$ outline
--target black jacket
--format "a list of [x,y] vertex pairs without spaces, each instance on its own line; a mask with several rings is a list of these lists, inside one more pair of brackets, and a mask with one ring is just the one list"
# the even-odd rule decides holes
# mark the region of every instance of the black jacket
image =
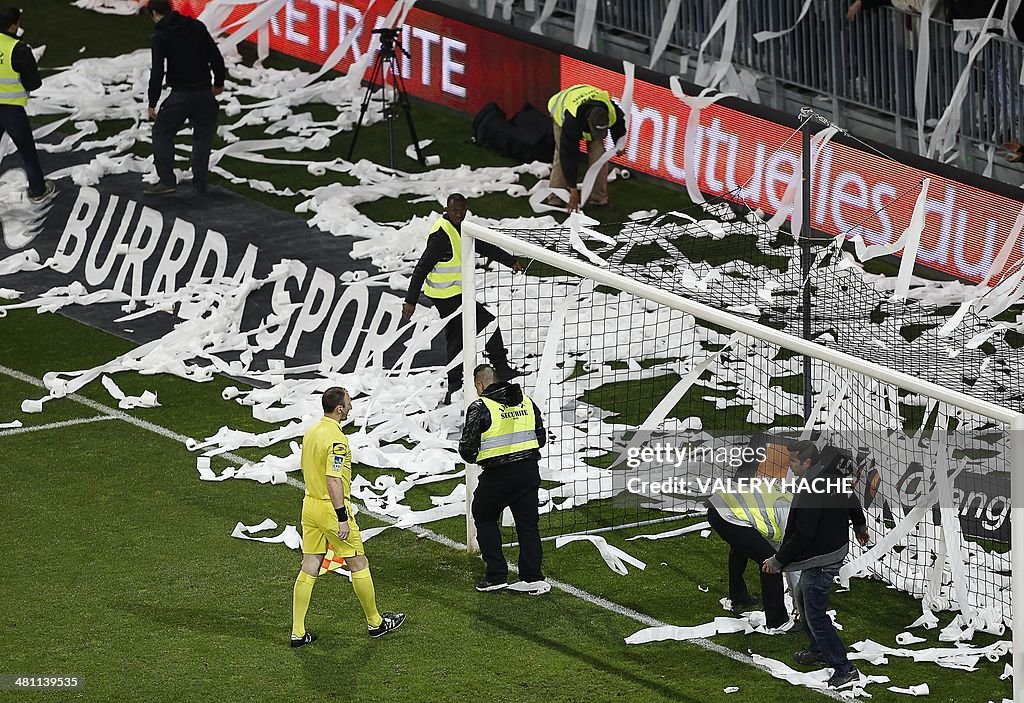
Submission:
[[[428,237],[427,244],[413,272],[404,303],[416,304],[428,273],[440,262],[449,260],[452,256],[452,249],[450,239],[439,225]],[[516,260],[515,256],[491,244],[478,240],[475,247],[478,254],[499,262],[509,267],[513,266]],[[457,230],[461,233],[461,226],[456,226]]]
[[[813,492],[797,492],[794,497],[782,543],[775,558],[787,571],[791,571],[834,564],[845,559],[849,548],[849,526],[851,521],[857,534],[866,530],[866,522],[860,502],[856,495],[834,490],[827,493]],[[812,467],[804,477],[809,482],[816,478],[837,480],[844,477],[834,462],[828,466]]]
[[[41,87],[42,82],[34,55],[30,46],[20,39],[12,51],[11,59],[11,66],[19,75],[20,82],[27,93]],[[9,36],[17,38],[8,33],[3,32]]]
[[[948,0],[949,14],[950,20],[965,19],[985,19],[992,10],[992,0]],[[1019,8],[1016,15],[1010,19],[1014,32],[1019,39],[1024,38],[1024,11]],[[1006,6],[1005,0],[999,0],[992,16],[995,21],[1002,20]]]
[[[490,413],[482,400],[478,399],[469,405],[462,436],[459,445],[459,453],[466,462],[475,464],[481,441],[481,436],[491,425]],[[517,384],[505,382],[497,382],[487,387],[482,395],[506,406],[517,405],[523,401],[524,395],[521,387]],[[540,459],[539,449],[531,449],[480,461],[479,465],[484,469],[529,461],[534,463]],[[544,446],[547,439],[540,410],[533,404],[535,419],[535,431],[540,447]]]
[[[949,22],[965,19],[983,19],[988,16],[992,8],[993,0],[940,0],[935,9],[933,16],[940,18],[948,18]],[[1024,11],[1018,10],[1015,16],[1011,18],[1011,24],[1018,39],[1024,38]],[[863,9],[868,9],[885,6],[892,6],[892,0],[861,0]],[[993,16],[993,20],[1001,20],[1005,12],[1005,0],[998,0]]]
[[[579,143],[587,129],[589,113],[592,108],[604,104],[597,101],[587,101],[580,106],[575,117],[566,112],[563,117],[560,139],[558,146],[561,165],[567,182],[570,187],[575,187],[577,183],[577,175],[580,152]],[[624,113],[618,105],[613,103],[616,113],[616,121],[609,129],[613,142],[617,142],[626,132]]]
[[225,64],[219,49],[203,23],[172,11],[156,24],[152,37],[152,70],[149,85],[149,106],[155,108],[159,100],[164,80],[164,65],[166,60],[167,83],[172,89],[192,91],[224,86],[226,75]]

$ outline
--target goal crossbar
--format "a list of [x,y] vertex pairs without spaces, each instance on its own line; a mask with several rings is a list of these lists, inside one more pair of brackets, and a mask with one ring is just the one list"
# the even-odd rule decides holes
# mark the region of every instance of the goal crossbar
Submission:
[[[476,288],[475,243],[478,239],[520,256],[544,263],[566,272],[691,315],[695,318],[748,335],[791,351],[963,409],[1006,424],[1010,432],[1011,532],[1012,594],[1024,593],[1024,482],[1019,475],[1024,469],[1024,413],[966,394],[813,342],[659,288],[608,268],[580,260],[469,221],[462,223],[462,254],[464,398],[466,405],[475,397],[472,374],[477,362],[476,331]],[[1015,626],[1012,637],[1013,703],[1024,703],[1024,636],[1019,635]],[[467,543],[473,552],[478,549],[470,507],[479,474],[479,466],[467,464]],[[1024,623],[1024,597],[1012,599],[1013,623]]]

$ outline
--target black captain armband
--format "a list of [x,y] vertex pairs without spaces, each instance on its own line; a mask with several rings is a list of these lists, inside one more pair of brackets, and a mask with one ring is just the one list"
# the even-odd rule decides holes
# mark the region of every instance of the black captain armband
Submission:
[[336,507],[336,514],[339,522],[347,522],[347,514],[346,509],[343,505],[342,507]]

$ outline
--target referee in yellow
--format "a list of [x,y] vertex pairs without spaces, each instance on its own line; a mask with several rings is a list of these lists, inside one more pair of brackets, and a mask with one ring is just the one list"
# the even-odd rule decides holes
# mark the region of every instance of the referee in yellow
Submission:
[[353,517],[349,500],[351,479],[351,453],[348,441],[341,427],[352,408],[351,400],[346,390],[340,387],[331,387],[324,392],[321,399],[324,416],[305,432],[302,445],[301,464],[306,488],[302,512],[302,565],[293,589],[293,622],[290,646],[299,647],[315,642],[318,636],[305,630],[305,617],[319,570],[329,542],[336,555],[344,557],[350,571],[352,586],[365,614],[369,635],[376,638],[400,627],[405,619],[404,613],[378,613],[374,588],[359,529]]

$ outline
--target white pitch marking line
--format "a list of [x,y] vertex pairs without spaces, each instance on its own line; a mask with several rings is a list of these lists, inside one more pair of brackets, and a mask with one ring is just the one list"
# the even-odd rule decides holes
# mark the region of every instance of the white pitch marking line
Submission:
[[[663,627],[668,625],[652,617],[588,592],[573,585],[550,578],[545,579],[551,586],[586,602],[650,627]],[[685,641],[770,674],[769,668],[754,662],[750,655],[736,651],[705,638],[698,638]],[[467,546],[448,537],[425,528],[415,525],[403,529],[437,543],[463,552],[467,551]],[[397,522],[396,518],[374,512],[360,505],[360,512],[364,512],[378,520],[390,524]],[[838,691],[826,689],[806,689],[836,700],[845,700]],[[288,476],[287,484],[305,491],[305,483]],[[509,572],[518,574],[517,564],[509,563]]]
[[95,417],[73,419],[39,425],[5,429],[0,431],[0,437],[4,437],[38,431],[53,429],[57,429],[71,426],[120,419],[110,415],[100,415]]
[[[137,418],[122,411],[108,406],[77,394],[68,394],[67,398],[93,409],[106,415],[184,444],[191,438],[151,422]],[[0,365],[0,373],[22,381],[43,389],[47,389],[42,380],[8,367]],[[246,463],[246,460],[233,453],[227,452],[220,455],[239,465]]]
[[[650,627],[665,626],[661,621],[568,584],[552,579],[546,579],[553,587],[591,604]],[[76,394],[69,394],[67,398],[115,418],[184,444],[189,437],[147,421],[139,419],[121,411]],[[756,664],[749,655],[736,651],[707,639],[701,638],[686,641],[705,649],[766,672],[767,668]],[[419,526],[410,526],[405,530],[439,544],[465,552],[466,545]],[[0,365],[0,373],[17,379],[44,389],[46,385],[39,379],[16,370]],[[394,524],[396,519],[362,507],[361,511],[382,522]],[[837,691],[817,689],[807,689],[836,700],[845,700]],[[229,452],[218,455],[236,464],[249,463],[245,459]],[[287,484],[305,491],[305,483],[289,477]],[[510,572],[519,573],[516,565],[509,564]]]

